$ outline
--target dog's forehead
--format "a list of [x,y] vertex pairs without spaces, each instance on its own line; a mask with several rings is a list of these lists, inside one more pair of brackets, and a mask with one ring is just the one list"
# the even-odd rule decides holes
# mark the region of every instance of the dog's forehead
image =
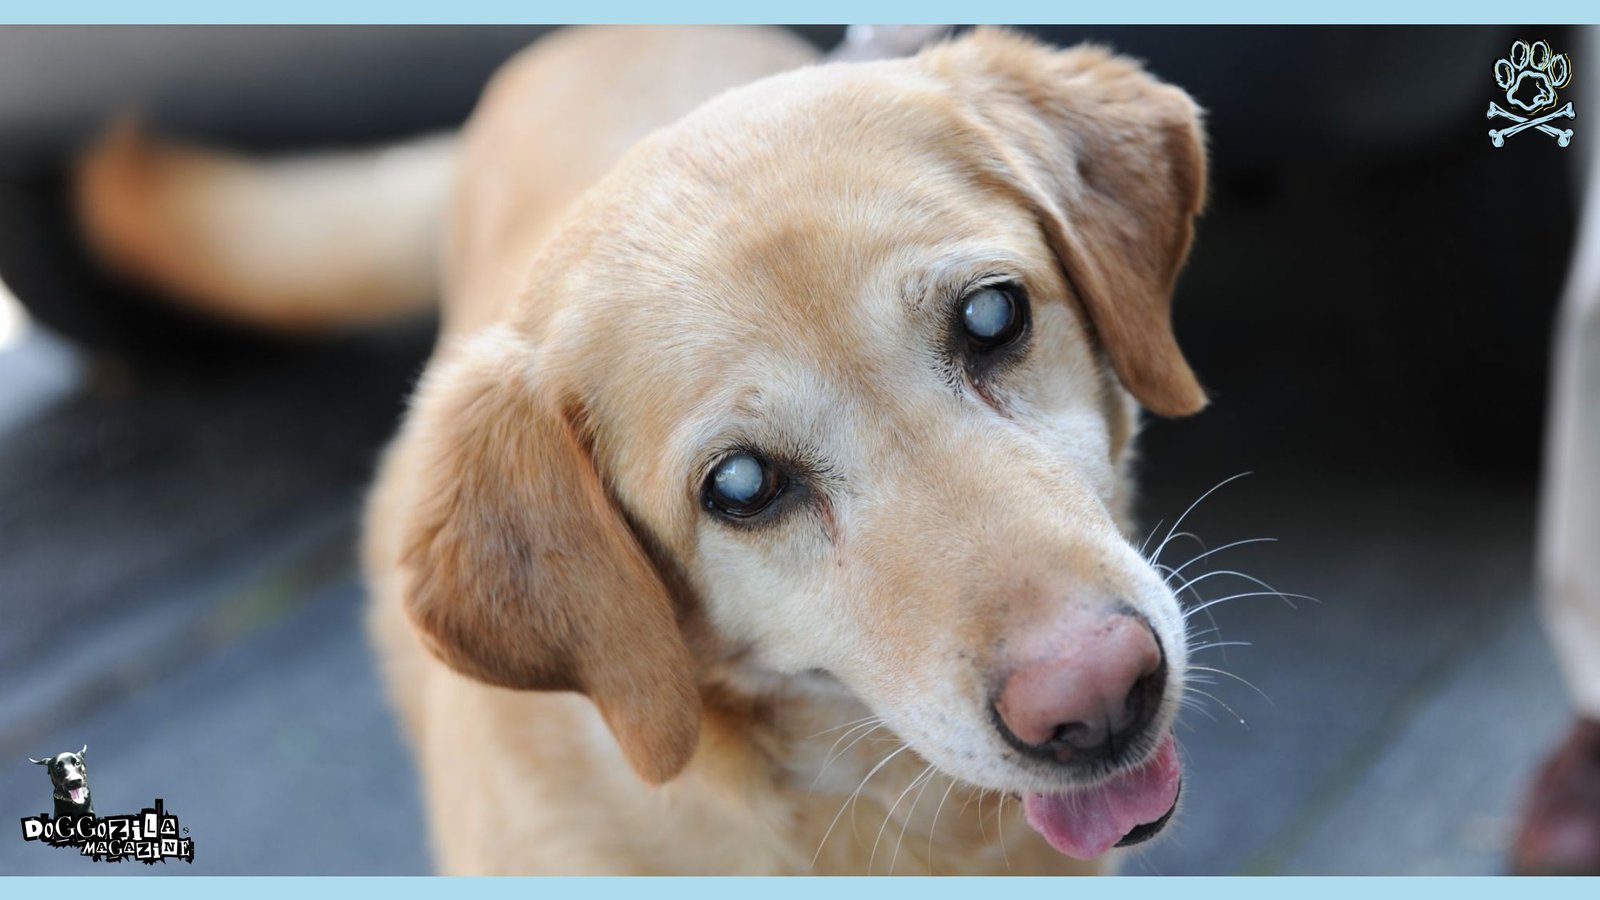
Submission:
[[591,419],[612,475],[654,482],[656,497],[674,494],[697,452],[733,419],[780,421],[793,435],[824,434],[830,408],[835,429],[847,430],[842,398],[851,398],[861,415],[883,415],[920,391],[941,389],[936,378],[926,378],[926,310],[918,311],[934,283],[960,265],[1008,257],[1020,269],[1049,267],[1036,222],[1011,193],[981,176],[961,102],[912,65],[895,63],[806,70],[729,93],[636,149],[585,203],[546,256],[563,299],[557,325],[566,358],[578,360]]
[[[867,362],[873,339],[890,335],[926,286],[926,271],[949,260],[951,247],[987,233],[1001,247],[1038,231],[1012,195],[976,175],[957,102],[913,71],[891,65],[810,69],[733,92],[644,143],[596,192],[546,258],[565,298],[566,340],[584,355],[614,358],[621,353],[650,373],[627,365],[628,384],[643,376],[693,391],[680,380],[700,376],[710,388],[727,380],[720,367],[775,347],[825,368]],[[832,71],[842,68],[879,73],[870,77]]]
[[978,155],[962,103],[906,61],[888,64],[807,69],[733,90],[641,143],[588,196],[543,261],[543,266],[569,270],[566,281],[611,288],[625,303],[668,295],[676,304],[706,293],[713,303],[731,293],[747,293],[746,301],[793,309],[791,290],[808,290],[808,308],[840,295],[828,288],[874,266],[884,253],[908,241],[935,239],[970,203]]

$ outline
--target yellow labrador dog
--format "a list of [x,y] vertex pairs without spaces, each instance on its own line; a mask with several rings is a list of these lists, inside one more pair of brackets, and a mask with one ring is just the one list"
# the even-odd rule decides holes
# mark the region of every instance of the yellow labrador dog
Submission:
[[218,314],[293,330],[345,326],[400,313],[431,293],[430,228],[442,221],[443,335],[371,497],[364,536],[373,632],[395,700],[414,741],[440,867],[451,873],[1088,873],[1162,829],[1179,799],[1180,773],[1171,727],[1186,678],[1187,633],[1175,595],[1127,537],[1128,462],[1139,406],[1164,417],[1195,413],[1206,401],[1170,330],[1170,298],[1205,190],[1204,140],[1191,99],[1102,48],[1053,49],[998,30],[981,30],[902,60],[816,65],[811,49],[776,29],[616,28],[560,31],[504,66],[462,136],[379,154],[261,164],[150,143],[123,129],[85,159],[81,193],[87,229],[108,260]]

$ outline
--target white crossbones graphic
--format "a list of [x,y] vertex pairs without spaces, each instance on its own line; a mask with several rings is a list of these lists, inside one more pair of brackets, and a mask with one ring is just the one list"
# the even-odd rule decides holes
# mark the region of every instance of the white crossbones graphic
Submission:
[[1504,143],[1504,139],[1531,128],[1535,128],[1556,138],[1558,146],[1567,147],[1573,135],[1572,129],[1560,129],[1546,123],[1561,116],[1570,119],[1575,118],[1572,102],[1568,102],[1556,110],[1535,118],[1527,118],[1508,111],[1491,100],[1485,118],[1503,117],[1512,120],[1514,124],[1503,129],[1489,129],[1488,134],[1494,147],[1501,147]]

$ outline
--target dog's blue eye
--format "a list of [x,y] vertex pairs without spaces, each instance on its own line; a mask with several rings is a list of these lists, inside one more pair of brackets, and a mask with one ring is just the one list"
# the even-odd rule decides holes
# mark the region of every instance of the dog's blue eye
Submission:
[[783,485],[774,468],[749,452],[736,452],[726,457],[715,466],[705,488],[708,506],[723,514],[737,518],[753,516],[768,506],[781,491]]
[[962,324],[970,339],[982,349],[988,349],[1010,341],[1020,333],[1023,317],[1019,302],[1012,292],[1002,287],[984,287],[970,294],[962,301],[961,312]]

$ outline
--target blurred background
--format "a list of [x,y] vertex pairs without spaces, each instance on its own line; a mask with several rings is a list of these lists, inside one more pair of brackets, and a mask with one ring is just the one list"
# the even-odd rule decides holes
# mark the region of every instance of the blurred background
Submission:
[[[1222,678],[1178,728],[1189,769],[1183,815],[1164,840],[1132,857],[1129,873],[1500,873],[1523,788],[1569,713],[1533,604],[1532,554],[1551,324],[1572,248],[1585,142],[1600,137],[1576,30],[1523,27],[1051,27],[1030,29],[1055,42],[1105,41],[1190,91],[1209,112],[1213,192],[1177,302],[1178,336],[1214,399],[1200,417],[1148,425],[1141,465],[1143,527],[1170,522],[1211,487],[1239,472],[1183,522],[1207,547],[1264,537],[1196,564],[1239,570],[1320,603],[1246,597],[1213,609],[1226,648],[1209,661],[1256,686]],[[48,780],[27,759],[87,744],[99,811],[135,810],[161,796],[196,838],[196,862],[181,873],[415,873],[429,870],[415,781],[360,628],[362,592],[352,558],[362,492],[433,340],[429,321],[307,343],[285,343],[196,318],[103,275],[77,242],[64,180],[73,153],[117,112],[135,108],[157,133],[265,154],[377,143],[458,125],[493,68],[543,30],[539,27],[0,28],[0,556],[0,812],[19,817],[48,810]],[[1497,96],[1491,67],[1515,39],[1544,39],[1574,58],[1575,147],[1530,132],[1492,149],[1483,110]],[[15,839],[0,841],[0,873],[146,874],[145,865],[101,866]],[[1253,589],[1224,575],[1208,581],[1207,598]],[[802,28],[821,48],[838,42],[843,28]],[[1182,563],[1202,545],[1175,541],[1165,561]]]

